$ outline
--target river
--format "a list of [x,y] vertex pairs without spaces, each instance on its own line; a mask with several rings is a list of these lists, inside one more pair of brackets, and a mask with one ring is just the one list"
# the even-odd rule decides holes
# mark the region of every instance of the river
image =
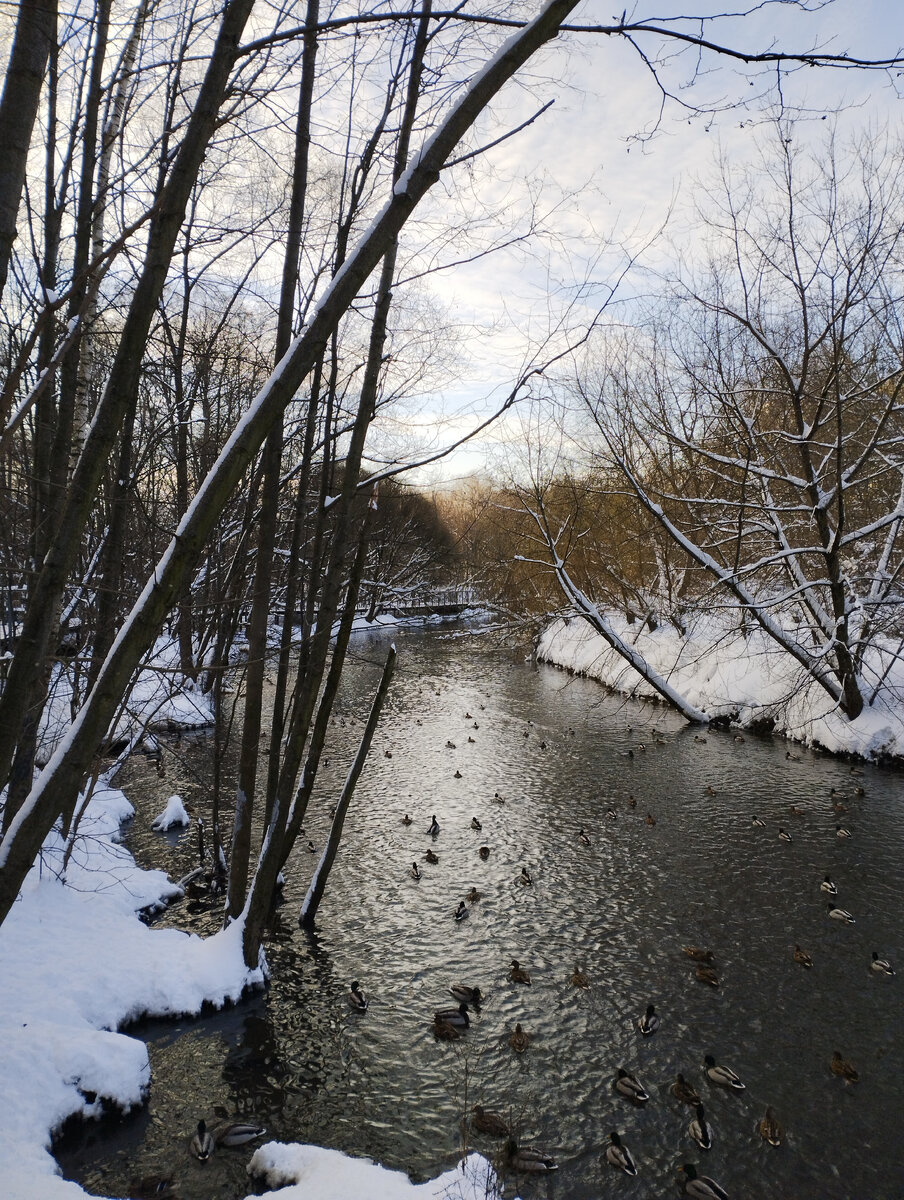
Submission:
[[[272,1138],[314,1142],[370,1157],[422,1180],[455,1162],[463,1147],[461,1117],[477,1102],[507,1114],[522,1141],[554,1152],[561,1169],[548,1177],[521,1177],[518,1195],[567,1199],[677,1195],[679,1164],[694,1161],[735,1197],[779,1197],[790,1200],[898,1200],[904,1193],[904,1150],[899,1135],[903,1093],[900,980],[869,971],[872,950],[903,965],[904,817],[901,774],[847,763],[771,740],[709,730],[703,738],[659,706],[632,703],[487,640],[444,628],[396,633],[399,662],[392,690],[346,825],[344,841],[312,936],[297,929],[297,910],[316,860],[304,847],[308,837],[320,848],[382,665],[386,635],[356,636],[323,771],[268,946],[272,986],[229,1010],[182,1022],[145,1022],[129,1031],[148,1041],[154,1078],[146,1108],[69,1131],[56,1148],[65,1173],[101,1195],[127,1195],[131,1178],[171,1172],[182,1200],[245,1196],[248,1149],[223,1150],[203,1167],[188,1156],[187,1141],[199,1117],[259,1120]],[[149,822],[174,790],[205,811],[207,742],[184,740],[184,762],[162,781],[138,759],[119,783],[139,807],[129,842],[139,861],[181,875],[193,862],[194,833],[167,838],[149,833]],[[464,1039],[437,1043],[429,1021],[455,981],[478,985],[487,997]],[[698,1088],[715,1135],[711,1152],[699,1152],[686,1131],[694,1112],[669,1092],[678,1071]],[[171,909],[167,921],[204,932],[216,928],[219,912],[197,901]],[[608,1131],[618,1130],[639,1164],[636,1180],[606,1166]],[[611,1085],[619,1066],[639,1076],[651,1100],[635,1109]],[[705,1054],[734,1068],[747,1089],[729,1093],[706,1081]],[[819,884],[828,873],[856,924],[830,920]],[[685,944],[712,950],[719,987],[698,981]],[[785,1128],[785,1143],[772,1149],[755,1132],[768,1103]],[[372,998],[366,1015],[351,1014],[343,997],[354,978]],[[859,1070],[860,1082],[848,1085],[829,1070],[836,1049]],[[635,1023],[650,1002],[662,1017],[658,1033],[642,1038]],[[455,908],[472,886],[482,893],[466,921],[454,922]],[[532,1037],[526,1054],[514,1054],[507,1039],[518,1021]],[[513,957],[531,973],[530,988],[508,980]],[[794,963],[795,943],[813,955],[812,970]],[[577,963],[591,980],[586,990],[569,982]],[[496,1144],[476,1136],[467,1144],[492,1155]],[[441,832],[426,834],[435,813]],[[841,821],[853,836],[835,837]]]

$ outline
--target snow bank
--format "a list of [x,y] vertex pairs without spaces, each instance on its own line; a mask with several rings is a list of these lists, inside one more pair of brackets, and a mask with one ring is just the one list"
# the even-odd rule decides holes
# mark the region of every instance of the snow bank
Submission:
[[[889,670],[883,694],[852,723],[837,710],[828,694],[804,674],[800,666],[757,627],[743,633],[736,624],[730,628],[708,613],[689,618],[685,637],[672,626],[662,625],[654,631],[636,622],[632,627],[622,616],[606,614],[620,636],[635,646],[648,662],[695,706],[703,709],[712,717],[727,717],[742,728],[769,721],[777,733],[808,744],[817,744],[831,752],[855,754],[868,759],[904,756],[904,673],[897,663]],[[556,619],[544,628],[538,641],[537,658],[600,681],[614,690],[638,697],[654,697],[653,689],[579,616]],[[887,664],[873,664],[876,673]]]
[[248,1167],[249,1176],[261,1179],[271,1188],[281,1188],[279,1200],[349,1200],[354,1197],[371,1200],[483,1200],[498,1195],[495,1175],[486,1159],[473,1152],[455,1168],[426,1183],[414,1185],[402,1172],[385,1170],[366,1159],[352,1158],[336,1151],[314,1146],[271,1142],[257,1149]]
[[187,827],[190,823],[190,818],[183,801],[179,795],[173,795],[169,799],[164,810],[155,818],[152,824],[152,829],[159,832],[164,832],[174,827]]

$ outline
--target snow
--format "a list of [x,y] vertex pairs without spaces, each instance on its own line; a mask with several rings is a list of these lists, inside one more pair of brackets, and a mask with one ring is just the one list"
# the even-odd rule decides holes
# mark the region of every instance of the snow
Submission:
[[[50,1151],[51,1134],[72,1115],[98,1116],[105,1101],[124,1110],[143,1103],[151,1082],[146,1045],[117,1029],[143,1016],[184,1016],[239,1000],[246,988],[263,986],[263,970],[248,971],[242,960],[240,921],[207,940],[175,929],[149,929],[137,914],[182,892],[162,871],[142,871],[118,840],[121,823],[133,815],[133,807],[122,792],[101,779],[83,805],[70,850],[58,829],[51,834],[0,932],[0,1192],[4,1200],[83,1200],[88,1195],[75,1183],[61,1179]],[[255,1170],[267,1178],[283,1199],[327,1200],[331,1198],[484,1200],[493,1193],[490,1164],[473,1154],[461,1169],[446,1172],[431,1183],[413,1185],[400,1173],[319,1147],[270,1143],[255,1154]]]
[[[904,671],[896,661],[891,664],[882,695],[855,720],[849,722],[823,690],[757,626],[745,632],[716,612],[687,616],[685,637],[674,626],[662,624],[654,631],[638,622],[630,626],[623,616],[609,612],[605,615],[624,640],[637,648],[658,673],[667,679],[691,704],[706,711],[710,718],[726,717],[742,728],[771,721],[777,734],[836,753],[857,755],[869,760],[904,755]],[[639,697],[653,697],[652,688],[580,617],[561,617],[550,622],[540,634],[537,658],[600,681],[614,690]],[[875,659],[866,677],[878,676],[889,662]]]
[[174,795],[169,798],[164,810],[153,820],[152,827],[155,831],[164,832],[174,827],[187,827],[190,823],[190,817],[180,796]]

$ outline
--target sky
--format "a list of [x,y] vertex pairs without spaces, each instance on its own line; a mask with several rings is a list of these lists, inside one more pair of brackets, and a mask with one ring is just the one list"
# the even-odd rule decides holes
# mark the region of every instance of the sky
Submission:
[[[702,179],[711,174],[717,151],[737,163],[750,159],[767,132],[768,115],[776,106],[775,75],[704,59],[692,80],[697,63],[690,54],[666,63],[660,76],[677,99],[668,101],[653,137],[637,138],[656,126],[661,97],[651,73],[625,40],[571,34],[546,51],[528,80],[509,84],[494,109],[514,128],[552,98],[555,105],[524,130],[489,153],[495,177],[482,183],[515,225],[530,181],[544,206],[557,208],[548,221],[550,236],[536,240],[529,255],[523,248],[494,255],[436,278],[431,286],[468,334],[459,379],[420,405],[420,421],[442,428],[442,438],[469,428],[509,390],[532,341],[536,345],[550,319],[549,295],[558,297],[589,278],[593,281],[581,310],[589,314],[621,272],[628,256],[638,255],[638,266],[621,281],[619,295],[626,299],[642,284],[641,267],[668,262],[667,236],[657,236],[671,210],[671,230],[688,227],[688,208]],[[813,13],[754,3],[749,13],[706,27],[712,40],[753,50],[776,48],[886,57],[904,48],[904,6],[895,0],[836,0]],[[787,110],[799,105],[804,112],[793,128],[797,143],[817,143],[832,127],[842,139],[861,136],[870,127],[900,126],[904,112],[904,74],[805,68],[784,77],[781,90]],[[424,486],[483,471],[488,453],[498,462],[500,443],[520,441],[522,419],[516,412],[464,449],[418,476]],[[710,16],[725,6],[667,1],[629,8],[628,17],[664,20],[690,10]],[[599,22],[612,18],[608,7],[586,5],[575,19]],[[719,110],[696,114],[681,106],[686,102]],[[658,44],[650,38],[641,44],[647,54],[656,54]],[[684,30],[699,29],[699,23],[684,22]],[[746,107],[722,107],[740,100]]]

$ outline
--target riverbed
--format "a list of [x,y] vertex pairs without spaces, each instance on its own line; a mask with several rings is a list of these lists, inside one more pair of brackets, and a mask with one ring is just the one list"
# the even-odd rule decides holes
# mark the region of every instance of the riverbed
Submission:
[[[229,1010],[195,1020],[133,1027],[149,1044],[154,1079],[146,1108],[69,1133],[58,1149],[64,1171],[98,1194],[127,1196],[130,1180],[159,1172],[173,1175],[182,1200],[246,1196],[248,1149],[221,1151],[204,1167],[188,1157],[187,1142],[198,1118],[260,1121],[272,1138],[313,1142],[360,1154],[426,1179],[455,1161],[466,1144],[492,1156],[499,1145],[463,1130],[462,1117],[478,1102],[506,1114],[520,1139],[554,1153],[561,1167],[550,1177],[519,1179],[518,1195],[567,1199],[678,1194],[678,1165],[694,1161],[734,1196],[778,1196],[806,1200],[890,1200],[904,1193],[904,1152],[897,1137],[903,1092],[899,980],[870,971],[871,952],[904,963],[899,909],[904,881],[904,817],[901,774],[850,764],[773,740],[711,730],[702,736],[659,706],[636,704],[465,630],[398,631],[398,670],[313,935],[297,929],[297,912],[320,848],[385,656],[386,634],[356,636],[323,771],[267,947],[272,986]],[[194,862],[195,834],[155,836],[149,824],[174,790],[205,815],[210,742],[195,737],[167,758],[166,778],[137,759],[119,783],[139,808],[128,841],[140,862],[182,875]],[[456,981],[479,985],[487,998],[459,1042],[437,1043],[430,1024],[434,1009],[454,1003],[447,988]],[[699,1152],[686,1131],[693,1112],[670,1095],[678,1071],[698,1088],[715,1135],[712,1151]],[[201,932],[218,927],[219,908],[197,899],[172,908],[166,920]],[[610,1129],[619,1131],[639,1164],[636,1180],[615,1172],[604,1159]],[[641,1108],[629,1105],[611,1087],[619,1066],[637,1075],[651,1097]],[[706,1081],[705,1054],[733,1067],[747,1088],[729,1092]],[[856,924],[829,919],[820,883],[828,873]],[[782,1147],[768,1147],[755,1131],[768,1103],[786,1130]],[[712,950],[719,987],[698,980],[686,944]],[[371,998],[366,1015],[350,1013],[343,997],[356,978]],[[829,1069],[836,1049],[856,1066],[860,1082],[847,1084]],[[636,1021],[651,1002],[662,1017],[658,1032],[644,1039]],[[518,1021],[532,1037],[526,1053],[514,1054],[507,1039]],[[461,923],[452,914],[472,886],[482,894]],[[530,972],[530,987],[508,979],[512,958]],[[793,961],[796,943],[813,955],[812,970]],[[591,980],[586,990],[570,983],[577,965]],[[440,833],[426,833],[435,813]]]

